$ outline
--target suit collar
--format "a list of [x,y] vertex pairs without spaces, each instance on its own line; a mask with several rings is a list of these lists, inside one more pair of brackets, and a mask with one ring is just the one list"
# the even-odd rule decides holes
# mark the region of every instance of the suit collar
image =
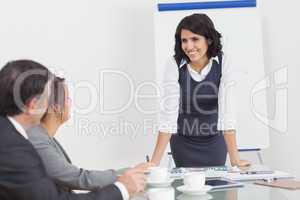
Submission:
[[28,135],[27,135],[25,130],[20,123],[16,121],[13,117],[7,116],[9,117],[7,117],[10,122],[11,122],[14,127],[24,138],[28,140]]

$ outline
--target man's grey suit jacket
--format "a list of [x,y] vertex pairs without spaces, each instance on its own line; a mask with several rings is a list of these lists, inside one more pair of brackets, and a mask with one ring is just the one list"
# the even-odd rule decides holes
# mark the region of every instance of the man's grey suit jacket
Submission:
[[40,125],[35,127],[28,130],[27,133],[30,141],[33,145],[42,159],[47,172],[49,176],[53,178],[57,183],[59,185],[65,189],[73,189],[92,190],[98,187],[103,187],[113,183],[117,180],[116,172],[113,170],[100,171],[90,170],[86,170],[78,167],[72,164],[68,156],[60,144],[55,139],[50,137],[47,133],[46,129]]

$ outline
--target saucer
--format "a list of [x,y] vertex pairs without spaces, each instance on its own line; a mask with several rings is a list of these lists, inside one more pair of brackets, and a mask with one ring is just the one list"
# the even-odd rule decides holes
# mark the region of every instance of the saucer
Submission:
[[181,192],[185,194],[192,195],[205,195],[207,191],[211,190],[212,188],[212,186],[208,185],[206,185],[201,188],[190,188],[189,186],[183,185],[176,188],[176,189]]
[[164,181],[150,181],[152,180],[147,181],[148,186],[153,187],[167,187],[171,186],[171,184],[173,181],[173,179],[168,179]]
[[180,200],[208,200],[213,199],[213,196],[209,194],[204,194],[200,196],[192,195],[185,194],[181,194],[175,199]]

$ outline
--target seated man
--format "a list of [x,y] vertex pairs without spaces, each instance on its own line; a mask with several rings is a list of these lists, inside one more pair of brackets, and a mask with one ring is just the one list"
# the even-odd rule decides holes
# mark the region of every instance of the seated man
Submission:
[[70,193],[60,189],[48,175],[41,159],[36,151],[28,140],[26,130],[40,123],[40,119],[44,114],[48,106],[48,97],[49,99],[48,87],[51,83],[51,76],[47,68],[38,63],[28,60],[18,60],[6,64],[0,71],[0,168],[0,199],[19,200],[111,200],[125,200],[144,189],[145,183],[144,171],[140,169],[131,169],[126,172],[114,183],[101,188],[97,188],[92,192],[84,194],[78,194]]

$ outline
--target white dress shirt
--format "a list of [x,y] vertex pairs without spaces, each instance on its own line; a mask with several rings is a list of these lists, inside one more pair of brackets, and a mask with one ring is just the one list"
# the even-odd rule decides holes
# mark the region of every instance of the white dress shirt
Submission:
[[15,128],[24,138],[28,140],[28,136],[25,130],[22,125],[18,122],[12,117],[8,117],[8,120],[12,123]]
[[[174,58],[171,57],[166,64],[164,73],[161,84],[160,106],[159,121],[159,130],[160,132],[176,134],[177,132],[177,120],[179,112],[180,88],[178,80],[179,76],[179,72],[177,64]],[[236,130],[236,123],[235,98],[235,85],[238,82],[240,73],[238,69],[233,66],[230,61],[230,56],[226,51],[222,58],[222,74],[220,82],[218,97],[218,104],[219,108],[218,115],[218,123],[217,127],[219,131],[230,130]],[[199,72],[195,71],[188,63],[187,65],[188,71],[193,79],[198,82],[204,80],[212,68],[213,60],[219,61],[218,57],[214,57],[210,59],[208,64]],[[182,60],[180,67],[187,63],[185,60]]]
[[[18,122],[12,117],[7,117],[8,119],[19,133],[26,139],[28,140],[28,136],[25,130],[22,125]],[[123,183],[117,181],[117,182],[114,183],[114,184],[120,191],[122,195],[123,199],[124,200],[129,200],[129,195],[128,191],[124,185],[125,184],[121,184]]]

